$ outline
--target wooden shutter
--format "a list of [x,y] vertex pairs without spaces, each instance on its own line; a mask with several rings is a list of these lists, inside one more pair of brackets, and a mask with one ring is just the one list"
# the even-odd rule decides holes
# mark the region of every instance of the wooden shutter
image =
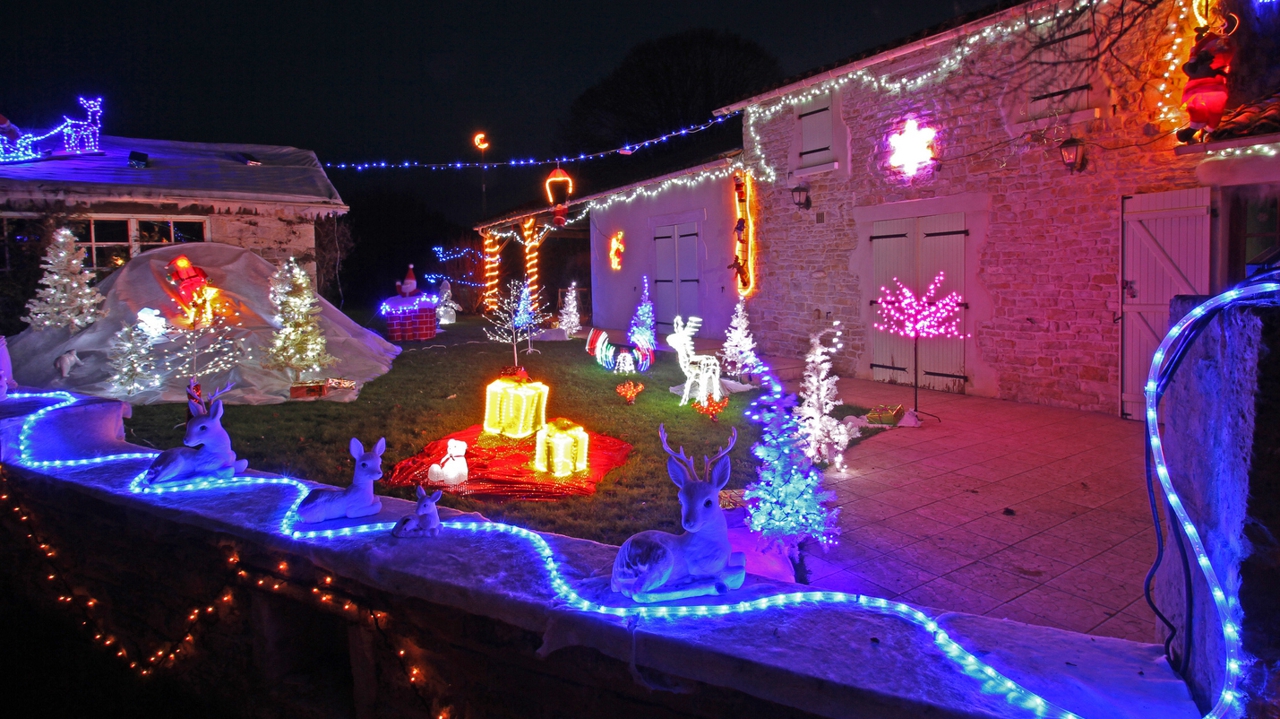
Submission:
[[[878,298],[883,294],[882,287],[892,293],[896,290],[895,278],[908,287],[915,287],[917,274],[915,254],[916,238],[915,218],[874,222],[871,236],[874,271],[874,286],[871,295]],[[868,328],[872,335],[872,360],[873,380],[910,384],[914,367],[911,341],[891,333],[878,330],[873,326]],[[880,320],[879,308],[873,305],[873,323]]]
[[833,127],[833,117],[830,95],[825,95],[800,106],[798,114],[801,138],[800,167],[809,167],[835,161],[835,155],[832,149]]
[[675,226],[667,225],[654,228],[655,257],[656,261],[652,287],[652,292],[657,330],[670,332],[673,328],[673,320],[677,313],[677,252]]
[[[939,299],[954,291],[966,298],[965,251],[967,234],[964,212],[921,217],[918,222],[919,244],[919,268],[917,284],[918,292],[924,292],[940,271],[944,274],[944,280],[935,294],[935,299]],[[966,339],[938,337],[921,340],[919,353],[920,369],[919,386],[944,391],[963,393],[967,379],[964,360]],[[965,309],[961,309],[961,329]]]
[[678,286],[677,299],[677,313],[683,317],[700,316],[700,265],[698,257],[698,227],[696,223],[687,223],[677,226],[676,250]]

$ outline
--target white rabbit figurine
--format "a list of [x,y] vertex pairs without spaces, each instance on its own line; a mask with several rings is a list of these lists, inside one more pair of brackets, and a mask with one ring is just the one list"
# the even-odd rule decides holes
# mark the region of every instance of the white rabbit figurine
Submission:
[[343,490],[327,488],[312,489],[299,506],[297,512],[300,522],[311,523],[340,518],[355,518],[373,515],[381,511],[381,500],[373,492],[373,482],[382,477],[381,460],[386,445],[385,438],[380,439],[372,450],[366,452],[359,439],[353,437],[348,448],[355,461],[353,481],[349,487]]
[[438,512],[437,503],[442,495],[441,490],[437,490],[429,496],[422,487],[418,485],[416,492],[418,499],[417,505],[414,513],[401,518],[391,532],[394,537],[411,538],[426,536],[437,536],[441,531],[441,523]]
[[464,441],[450,438],[447,443],[447,454],[440,464],[433,464],[428,469],[428,481],[432,483],[443,484],[451,486],[460,484],[466,481],[468,477],[468,466],[464,455],[468,444]]
[[207,412],[203,404],[189,400],[188,405],[192,416],[187,422],[183,446],[165,450],[157,456],[147,471],[145,479],[151,484],[201,478],[213,478],[228,479],[245,470],[248,465],[247,460],[237,460],[227,433],[220,423],[224,408],[221,400],[214,399]]

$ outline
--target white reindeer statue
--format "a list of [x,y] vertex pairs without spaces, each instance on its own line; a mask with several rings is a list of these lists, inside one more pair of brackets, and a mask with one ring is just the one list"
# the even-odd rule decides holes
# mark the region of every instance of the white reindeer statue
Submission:
[[692,339],[700,327],[703,319],[696,317],[690,317],[686,325],[679,316],[675,316],[673,324],[675,330],[667,336],[667,342],[677,353],[679,364],[686,377],[682,399],[679,405],[684,405],[689,401],[691,389],[696,382],[698,388],[694,396],[695,403],[705,404],[709,395],[717,401],[721,399],[720,372],[719,360],[715,356],[705,355],[696,355]]
[[186,431],[182,446],[165,450],[157,456],[148,470],[145,478],[148,483],[153,484],[200,478],[230,479],[248,467],[248,460],[237,460],[228,435],[220,421],[224,410],[223,403],[217,397],[231,389],[229,384],[211,394],[209,407],[197,401],[189,400],[188,405],[191,416],[186,423]]
[[353,483],[345,489],[321,488],[313,489],[299,505],[297,512],[300,522],[312,523],[341,518],[355,518],[373,515],[381,511],[381,500],[373,492],[373,482],[382,477],[382,455],[386,448],[385,438],[381,438],[372,450],[366,452],[359,439],[353,437],[348,448],[355,461]]
[[437,504],[442,495],[442,490],[437,490],[429,496],[422,487],[418,485],[416,492],[418,499],[417,505],[414,513],[401,518],[391,532],[394,537],[413,538],[427,536],[437,536],[442,530]]
[[678,455],[669,448],[664,427],[659,426],[663,449],[669,454],[668,473],[678,488],[682,508],[681,521],[686,533],[679,535],[654,530],[644,531],[630,537],[620,548],[612,569],[611,588],[638,602],[647,603],[724,593],[741,587],[745,579],[745,554],[731,551],[727,531],[727,523],[719,501],[719,491],[726,486],[731,474],[731,462],[728,455],[738,436],[734,428],[726,446],[710,459],[704,458],[705,480],[699,478],[692,459],[685,454],[683,446]]

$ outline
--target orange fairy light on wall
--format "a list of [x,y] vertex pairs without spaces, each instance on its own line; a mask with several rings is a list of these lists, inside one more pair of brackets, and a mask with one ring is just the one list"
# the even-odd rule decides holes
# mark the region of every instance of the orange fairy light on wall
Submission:
[[734,261],[728,268],[736,270],[738,281],[739,297],[746,298],[753,294],[755,287],[755,258],[756,252],[754,215],[751,207],[754,190],[753,180],[748,173],[735,174],[735,210],[736,216],[735,233],[736,239]]
[[483,238],[484,268],[484,280],[485,286],[483,298],[486,308],[490,311],[497,309],[498,299],[499,267],[501,244],[496,236],[492,231],[484,233]]
[[546,232],[540,232],[536,225],[536,217],[529,217],[520,225],[520,230],[524,243],[526,280],[529,290],[530,296],[536,299],[540,289],[539,260],[540,244]]
[[624,232],[618,231],[610,238],[609,253],[609,257],[611,269],[616,271],[622,269],[622,255],[626,248],[624,238]]

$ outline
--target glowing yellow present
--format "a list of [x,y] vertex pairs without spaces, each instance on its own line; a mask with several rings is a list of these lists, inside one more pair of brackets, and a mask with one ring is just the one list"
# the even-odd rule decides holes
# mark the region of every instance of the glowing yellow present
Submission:
[[514,438],[523,438],[541,429],[546,424],[545,415],[549,387],[539,382],[522,381],[512,378],[500,378],[487,386],[484,431],[493,434],[499,434]]
[[558,477],[567,476],[575,472],[585,471],[588,466],[588,436],[584,428],[566,419],[561,418],[545,425],[537,432],[534,466],[538,471],[547,472],[549,462],[551,474]]

